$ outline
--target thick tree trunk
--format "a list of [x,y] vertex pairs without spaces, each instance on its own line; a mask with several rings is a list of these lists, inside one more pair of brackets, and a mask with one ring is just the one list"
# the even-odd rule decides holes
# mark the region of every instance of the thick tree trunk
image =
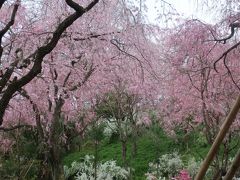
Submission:
[[64,176],[63,167],[61,163],[61,152],[60,141],[59,141],[61,136],[63,127],[61,113],[62,106],[64,105],[64,100],[60,97],[54,101],[56,101],[56,106],[54,110],[53,119],[53,120],[50,131],[50,147],[51,145],[50,152],[50,157],[52,173],[52,179],[55,180],[64,180]]
[[53,147],[51,154],[50,152],[51,156],[51,160],[52,180],[64,180],[64,174],[63,167],[61,163],[59,150],[58,150],[54,148]]
[[52,156],[53,160],[51,165],[52,167],[51,166],[52,170],[52,180],[64,180],[64,173],[63,168],[59,155],[59,153],[57,151],[59,150],[53,150],[53,152],[58,153],[58,154],[52,154]]
[[52,180],[64,180],[64,175],[63,166],[61,162],[61,150],[59,146],[55,144],[51,149],[50,155],[50,159],[51,163],[50,162],[52,173]]
[[214,142],[205,159],[200,168],[200,169],[195,178],[195,180],[202,180],[204,177],[206,173],[207,169],[208,169],[211,162],[215,156],[220,146],[220,145],[234,120],[240,108],[240,95],[239,95],[236,102],[235,103],[229,114],[222,125],[218,134]]

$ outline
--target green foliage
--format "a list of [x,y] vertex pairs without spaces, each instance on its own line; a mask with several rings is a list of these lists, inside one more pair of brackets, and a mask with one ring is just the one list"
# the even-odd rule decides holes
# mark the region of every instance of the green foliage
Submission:
[[[163,130],[160,128],[155,127],[155,130],[158,135],[158,137],[160,140],[158,146],[152,138],[151,132],[150,134],[148,129],[144,132],[142,132],[146,135],[141,136],[137,142],[138,148],[137,154],[135,158],[132,157],[131,150],[132,147],[130,142],[127,145],[127,157],[128,165],[131,166],[134,171],[132,172],[134,177],[138,179],[143,179],[144,175],[148,170],[148,163],[153,161],[159,157],[159,154],[165,154],[169,152],[169,147],[173,147],[173,140],[165,135]],[[109,143],[107,142],[103,144],[99,147],[99,153],[98,151],[99,159],[104,162],[112,159],[116,160],[117,164],[121,166],[123,165],[123,163],[121,155],[121,144],[118,140],[117,142]],[[87,149],[83,148],[83,151],[70,154],[64,158],[64,164],[68,165],[68,166],[75,160],[88,154],[94,153],[93,147],[91,148],[88,147]]]
[[117,116],[118,110],[118,105],[116,94],[113,92],[109,92],[111,93],[107,93],[103,96],[105,97],[100,101],[96,107],[95,111],[99,117],[108,118],[114,118],[116,114]]
[[[165,154],[174,153],[172,152],[178,151],[184,166],[188,170],[191,175],[195,174],[200,163],[203,159],[211,146],[206,144],[206,140],[204,136],[200,130],[189,132],[187,142],[181,142],[185,140],[182,137],[186,135],[184,132],[179,130],[176,134],[177,138],[172,138],[166,135],[164,131],[157,123],[143,130],[143,131],[137,142],[138,151],[134,158],[131,153],[132,144],[129,142],[127,145],[127,158],[128,166],[135,170],[131,172],[132,177],[139,180],[147,178],[143,175],[149,171],[149,162],[156,162],[158,158]],[[105,162],[113,159],[117,161],[117,165],[122,166],[123,164],[121,153],[121,145],[120,141],[116,140],[110,143],[109,141],[104,141],[99,145],[99,149],[98,153],[99,157],[99,160]],[[68,155],[64,158],[64,164],[69,165],[75,160],[88,154],[94,154],[94,145],[85,145],[82,150],[83,151],[73,153]],[[212,175],[211,170],[208,172],[209,178]],[[235,144],[239,140],[234,140]]]
[[90,128],[87,133],[90,139],[94,140],[95,141],[100,142],[104,137],[104,130],[105,126],[104,123],[99,123],[97,122],[93,124]]
[[13,147],[12,152],[2,156],[0,163],[2,167],[1,169],[0,167],[0,179],[13,179],[18,177],[20,178],[27,179],[31,179],[35,177],[38,173],[40,165],[39,161],[37,160],[38,158],[38,152],[39,148],[36,142],[37,140],[36,136],[37,138],[36,130],[31,128],[32,129],[22,129],[21,132],[17,131],[12,131],[8,136],[15,140],[15,143]]
[[[179,152],[184,167],[191,175],[193,177],[199,167],[199,165],[207,153],[210,147],[207,143],[204,135],[201,131],[201,129],[186,133],[180,129],[176,131],[176,137],[172,138],[166,135],[163,129],[155,122],[153,125],[142,130],[142,135],[139,136],[137,140],[137,154],[133,158],[132,151],[132,145],[131,141],[128,141],[127,146],[127,163],[128,167],[131,167],[131,178],[139,180],[146,179],[145,173],[147,173],[149,169],[149,163],[151,162],[156,163],[159,158],[165,154],[170,154],[176,151]],[[17,140],[13,148],[13,152],[1,157],[0,162],[1,167],[0,170],[0,179],[12,179],[18,177],[23,177],[26,179],[36,179],[41,167],[41,161],[39,160],[39,147],[36,142],[36,133],[34,129],[28,129],[17,135],[13,132],[12,134]],[[105,138],[104,131],[105,124],[97,124],[89,129],[85,139],[81,139],[82,142],[80,151],[75,151],[72,153],[65,154],[63,161],[64,165],[70,167],[72,163],[77,160],[80,160],[88,154],[95,154],[94,138],[99,141],[98,148],[98,160],[103,163],[111,160],[115,160],[117,166],[123,166],[121,147],[121,144],[117,135],[110,140]],[[235,135],[232,139],[229,147],[237,147],[239,140],[239,136]],[[210,169],[207,174],[209,178],[212,176],[213,171]],[[234,157],[235,150],[230,152],[230,156]],[[219,154],[222,150],[221,148]]]
[[118,88],[111,92],[105,94],[101,100],[100,98],[95,109],[96,114],[100,117],[108,119],[117,119],[119,120],[124,118],[130,116],[129,111],[131,109],[137,104],[138,100],[138,99],[137,95],[131,94],[128,93],[128,92],[121,88]]

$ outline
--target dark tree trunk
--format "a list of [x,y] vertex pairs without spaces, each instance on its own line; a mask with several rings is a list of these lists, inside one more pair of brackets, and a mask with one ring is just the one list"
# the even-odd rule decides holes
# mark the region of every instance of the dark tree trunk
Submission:
[[42,180],[52,180],[51,170],[48,164],[43,162],[41,165],[37,179]]
[[51,164],[52,176],[52,180],[64,180],[64,174],[63,167],[61,162],[60,153],[60,149],[58,148],[53,147],[52,149],[51,156]]
[[126,168],[127,165],[127,157],[126,159],[127,153],[127,142],[124,140],[121,141],[122,145],[122,157],[123,163]]
[[134,138],[132,146],[132,157],[135,158],[137,153],[137,142],[135,138]]
[[221,170],[218,168],[216,168],[215,172],[212,179],[215,180],[221,180]]
[[234,175],[239,168],[240,166],[240,150],[238,150],[238,152],[234,159],[233,163],[232,164],[225,177],[224,176],[224,180],[231,180],[234,176]]
[[135,121],[134,121],[132,117],[132,127],[133,131],[132,136],[132,157],[135,158],[137,153],[137,144],[138,132],[138,128]]
[[54,101],[56,101],[56,106],[54,110],[53,119],[53,120],[50,131],[51,132],[50,139],[50,144],[51,146],[49,156],[50,154],[50,161],[52,172],[52,179],[55,180],[63,180],[64,178],[63,165],[62,167],[61,160],[61,148],[60,141],[59,141],[62,134],[63,128],[61,113],[62,106],[64,105],[64,100],[60,97]]

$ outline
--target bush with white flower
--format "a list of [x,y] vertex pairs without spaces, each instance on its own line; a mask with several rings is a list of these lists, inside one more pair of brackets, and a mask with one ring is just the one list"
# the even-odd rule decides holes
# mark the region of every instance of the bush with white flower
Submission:
[[118,130],[117,129],[116,123],[115,122],[111,122],[106,120],[106,125],[103,132],[105,137],[110,138],[111,137],[113,133],[117,133]]
[[[86,179],[90,180],[94,180],[95,173],[94,164],[94,156],[92,156],[86,155],[82,162],[76,162],[74,161],[71,165],[71,167],[64,166],[65,179],[66,178],[67,179],[70,177],[74,177],[75,180],[86,180]],[[98,163],[97,165],[97,169],[96,173],[97,177],[97,180],[114,180],[112,179],[119,180],[124,180],[128,179],[129,175],[129,171],[116,165],[116,162],[111,160],[103,163]]]
[[200,167],[201,163],[200,161],[195,161],[197,160],[193,157],[189,159],[187,165],[186,169],[187,169],[191,176],[192,177],[194,177],[197,173]]
[[[168,179],[169,178],[177,176],[181,169],[182,171],[183,167],[183,163],[180,157],[177,152],[176,152],[169,154],[165,154],[160,157],[156,163],[149,163],[149,172],[145,175],[147,176],[147,180],[155,179],[160,180],[162,180],[166,178]],[[153,177],[155,178],[152,178]]]

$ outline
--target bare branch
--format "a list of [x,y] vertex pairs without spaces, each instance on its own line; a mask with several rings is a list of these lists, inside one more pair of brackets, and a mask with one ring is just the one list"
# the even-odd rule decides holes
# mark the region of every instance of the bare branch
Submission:
[[2,6],[6,1],[7,0],[0,0],[0,8],[1,10]]
[[29,101],[32,106],[33,112],[34,110],[36,120],[36,124],[38,132],[40,138],[43,139],[44,137],[44,133],[41,122],[40,113],[40,112],[37,106],[33,101],[29,95],[28,94],[26,90],[22,89],[18,92]]
[[70,88],[69,87],[69,91],[75,91],[76,90],[84,84],[85,84],[93,72],[94,72],[95,68],[93,68],[93,64],[92,64],[89,70],[82,81],[78,83]]
[[11,19],[10,20],[6,25],[0,32],[0,40],[2,40],[3,35],[7,32],[14,23],[16,15],[19,5],[17,2],[14,6],[11,16]]
[[214,63],[214,68],[216,72],[218,72],[216,66],[217,64],[220,60],[225,58],[228,54],[229,53],[234,49],[235,49],[240,45],[240,41],[234,45],[224,52]]
[[75,2],[71,0],[66,0],[67,5],[74,9],[75,11],[81,13],[85,11],[85,9],[81,6]]
[[240,88],[237,83],[233,77],[233,76],[228,66],[227,65],[226,61],[227,57],[227,56],[228,55],[224,56],[224,60],[223,60],[225,68],[226,68],[231,79],[234,84],[238,89],[240,92]]
[[1,127],[0,126],[0,131],[8,132],[9,131],[15,130],[20,128],[29,127],[33,127],[30,125],[17,125],[9,128]]
[[121,52],[130,57],[138,61],[139,65],[140,65],[142,77],[142,81],[144,81],[144,72],[143,68],[144,70],[142,63],[140,59],[133,55],[127,52],[118,45],[125,45],[121,43],[116,39],[112,39],[110,42]]
[[71,74],[71,70],[67,75],[64,80],[63,87],[65,87],[68,80]]
[[[6,25],[0,32],[0,62],[1,64],[1,59],[3,51],[2,43],[2,39],[3,37],[10,28],[14,23],[16,15],[19,5],[17,2],[14,6],[11,16],[11,19],[10,20]],[[2,4],[5,2],[3,1],[2,3],[2,0],[0,2],[0,8],[1,10]]]
[[228,40],[233,37],[235,33],[235,29],[240,27],[240,23],[236,22],[237,23],[232,23],[228,26],[231,28],[231,32],[230,35],[224,38],[220,39],[218,39],[213,36],[214,37],[214,41],[220,42],[224,42],[222,43],[225,44],[227,40]]
[[[76,37],[72,39],[76,41],[81,41],[88,40],[101,37],[103,36],[112,35],[113,33],[113,35],[118,33],[122,33],[119,31],[115,32],[106,33],[98,34],[90,34],[86,37],[85,37],[80,38]],[[103,40],[105,39],[100,39]]]

